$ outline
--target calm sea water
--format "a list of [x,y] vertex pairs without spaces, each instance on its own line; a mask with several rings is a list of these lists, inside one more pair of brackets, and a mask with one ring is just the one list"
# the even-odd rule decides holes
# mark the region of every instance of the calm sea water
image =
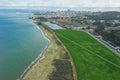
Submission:
[[7,14],[9,13],[2,14],[1,12],[0,17],[0,80],[15,80],[19,77],[32,61],[36,59],[37,57],[43,50],[47,45],[48,43],[48,41],[42,33],[42,31],[37,28],[32,22],[32,21],[28,19],[28,14],[17,14],[13,13]]

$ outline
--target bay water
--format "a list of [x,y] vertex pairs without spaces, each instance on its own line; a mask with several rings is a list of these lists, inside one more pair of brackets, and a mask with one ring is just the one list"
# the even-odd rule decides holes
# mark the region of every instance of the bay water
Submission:
[[18,14],[14,13],[0,13],[0,80],[15,80],[20,77],[20,76],[24,71],[31,63],[33,61],[37,58],[48,44],[49,42],[44,35],[41,30],[37,28],[35,24],[29,19],[29,14],[21,13]]

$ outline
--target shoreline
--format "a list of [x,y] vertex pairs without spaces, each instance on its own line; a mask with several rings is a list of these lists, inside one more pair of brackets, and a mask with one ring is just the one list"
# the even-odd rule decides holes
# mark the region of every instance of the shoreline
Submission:
[[42,35],[45,36],[43,37],[47,39],[48,43],[46,46],[37,58],[33,61],[31,63],[24,71],[20,77],[21,78],[16,79],[19,80],[24,80],[24,78],[29,72],[34,65],[35,67],[35,63],[36,65],[39,60],[40,62],[43,57],[44,59],[44,56],[46,53],[47,48],[50,46],[51,42],[50,40],[43,29],[41,29],[41,27],[35,22],[34,21],[34,20],[31,21],[32,23],[36,28],[42,32]]
[[[52,80],[52,78],[54,79],[55,78],[55,76],[53,76],[55,72],[55,75],[59,75],[60,78],[61,78],[63,77],[69,80],[74,80],[74,76],[73,76],[72,62],[69,55],[68,55],[69,54],[66,49],[63,47],[63,45],[61,44],[61,42],[58,41],[57,37],[55,36],[54,31],[50,29],[48,29],[49,28],[43,25],[40,25],[35,22],[34,22],[36,26],[37,25],[37,27],[39,27],[43,32],[46,38],[48,38],[50,40],[50,44],[48,45],[47,49],[45,49],[44,53],[43,53],[44,55],[29,69],[26,74],[24,75],[24,77],[22,78],[22,80],[40,80],[41,79],[41,80],[49,80],[50,79]],[[56,66],[56,64],[62,65],[61,67],[62,70],[64,70],[64,72],[63,73],[66,74],[64,75],[65,76],[59,75],[59,70],[61,70],[59,69],[59,70],[57,70],[59,68]],[[67,64],[69,64],[69,67],[67,67],[68,65]],[[60,62],[56,62],[56,61],[60,61]],[[64,64],[64,63],[67,63],[67,64]],[[65,72],[68,72],[68,73],[65,73]],[[67,70],[66,68],[68,68]],[[57,80],[57,78],[56,79]],[[64,65],[63,64],[64,64]],[[61,80],[62,80],[62,79]]]
[[31,20],[31,23],[39,30],[40,30],[44,38],[48,40],[49,44],[50,42],[50,41],[47,37],[44,32],[39,26],[40,25],[36,25],[38,24],[34,21],[36,20]]
[[22,79],[32,67],[33,66],[35,65],[37,61],[41,59],[44,54],[45,50],[48,48],[49,44],[43,49],[43,50],[37,58],[33,61],[31,63],[23,72],[19,78],[15,80],[22,80]]
[[42,57],[43,57],[46,50],[50,44],[51,42],[46,36],[42,29],[32,20],[31,22],[37,29],[41,31],[43,36],[48,42],[48,43],[38,56],[38,57],[34,59],[36,60],[33,60],[30,64],[29,66],[28,64],[28,66],[22,73],[18,79],[15,80],[22,80],[24,77],[32,67],[33,66],[36,64],[39,59],[40,61]]

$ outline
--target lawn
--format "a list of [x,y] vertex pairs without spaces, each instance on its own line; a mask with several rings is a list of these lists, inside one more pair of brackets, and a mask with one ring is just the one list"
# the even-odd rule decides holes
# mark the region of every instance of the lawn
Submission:
[[119,57],[100,43],[90,36],[85,32],[81,31],[69,30],[56,30],[55,32],[58,37],[63,43],[69,51],[72,57],[76,68],[77,76],[78,80],[120,80],[120,57]]

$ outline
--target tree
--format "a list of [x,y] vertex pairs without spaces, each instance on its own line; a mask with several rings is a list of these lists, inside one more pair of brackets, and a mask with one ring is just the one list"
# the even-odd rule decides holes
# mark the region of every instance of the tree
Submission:
[[102,22],[98,22],[96,23],[97,29],[96,27],[95,32],[100,32],[104,30],[105,28],[104,24],[100,23]]
[[90,29],[90,25],[89,27],[88,25],[86,29]]

